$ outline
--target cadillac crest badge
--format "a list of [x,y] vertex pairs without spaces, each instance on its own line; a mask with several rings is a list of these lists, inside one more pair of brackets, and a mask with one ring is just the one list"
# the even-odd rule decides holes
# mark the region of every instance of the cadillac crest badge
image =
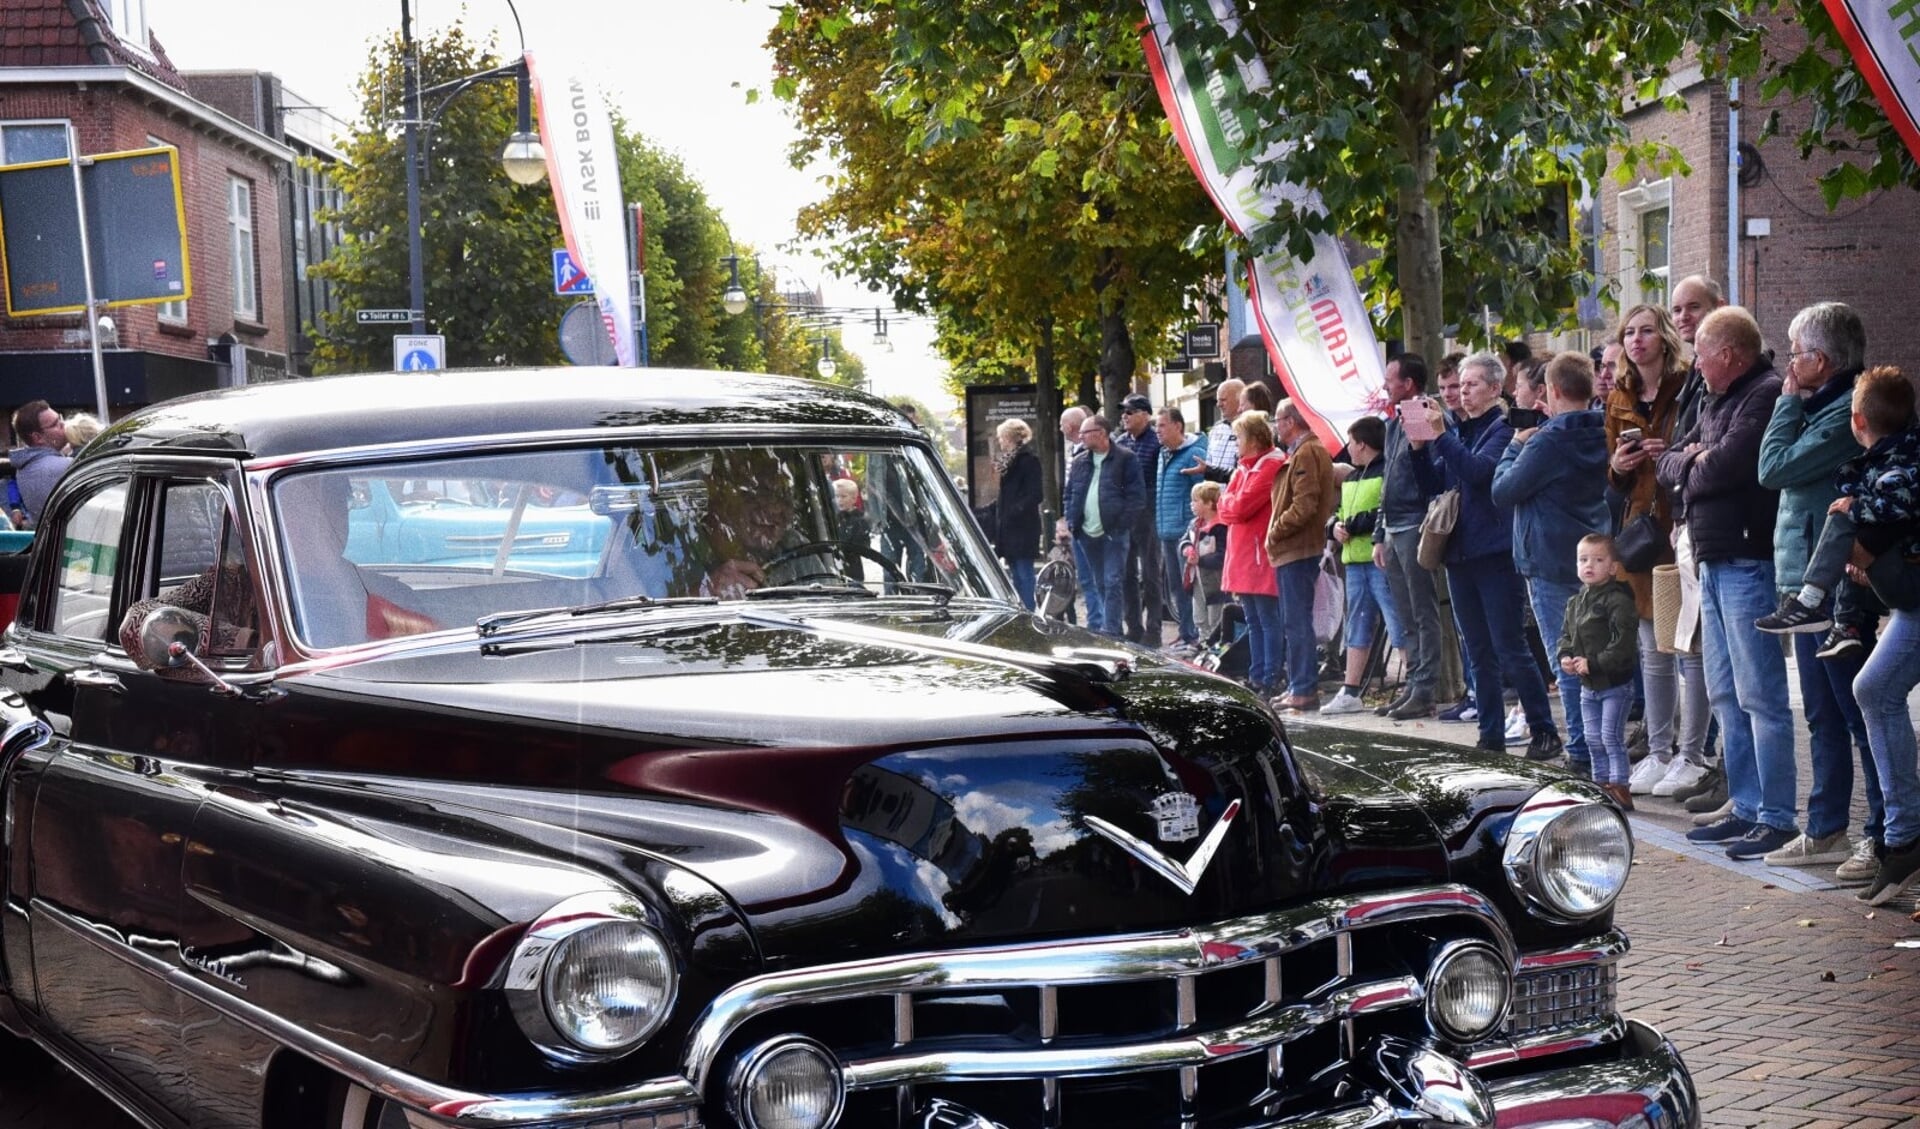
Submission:
[[1149,814],[1156,820],[1157,836],[1162,843],[1185,842],[1199,837],[1199,805],[1197,799],[1189,793],[1180,792],[1165,794],[1155,799],[1149,806]]

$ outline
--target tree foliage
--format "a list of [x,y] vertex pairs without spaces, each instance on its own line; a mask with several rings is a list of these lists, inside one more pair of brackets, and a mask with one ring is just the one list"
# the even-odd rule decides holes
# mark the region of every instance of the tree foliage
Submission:
[[[1313,232],[1335,232],[1384,253],[1359,271],[1375,307],[1401,312],[1408,346],[1435,357],[1448,322],[1471,337],[1486,306],[1509,332],[1564,324],[1592,280],[1569,231],[1538,226],[1551,189],[1597,185],[1612,155],[1624,168],[1676,167],[1678,158],[1666,147],[1633,142],[1624,123],[1630,100],[1657,97],[1659,82],[1694,43],[1713,45],[1702,59],[1709,68],[1757,50],[1739,15],[1747,0],[1704,5],[1680,0],[1511,0],[1503,3],[1381,4],[1368,0],[1329,0],[1315,5],[1241,2],[1244,35],[1231,38],[1176,15],[1173,32],[1229,68],[1258,56],[1272,81],[1235,108],[1253,154],[1283,153],[1265,165],[1265,178],[1317,189],[1323,211],[1285,201],[1271,224],[1248,235],[1253,247],[1307,252]],[[1149,91],[1146,73],[1114,64],[1135,35],[1145,9],[1137,0],[893,0],[890,64],[945,96],[931,102],[928,128],[954,134],[962,123],[985,123],[1008,93],[1010,74],[1098,67],[1118,86]]]
[[[1829,153],[1838,161],[1816,177],[1829,210],[1845,200],[1901,185],[1920,190],[1920,165],[1908,150],[1852,58],[1824,4],[1817,0],[1793,0],[1780,6],[1807,30],[1807,39],[1798,51],[1769,53],[1761,89],[1763,98],[1772,101],[1784,94],[1813,107],[1810,123],[1792,136],[1802,159]],[[1769,116],[1763,130],[1768,137],[1783,133],[1780,111],[1776,108]]]

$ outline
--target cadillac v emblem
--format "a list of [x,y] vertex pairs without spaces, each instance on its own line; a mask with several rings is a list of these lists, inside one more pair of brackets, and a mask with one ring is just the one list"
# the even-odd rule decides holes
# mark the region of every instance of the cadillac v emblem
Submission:
[[1164,843],[1184,842],[1199,837],[1198,813],[1199,807],[1196,798],[1189,793],[1179,792],[1160,796],[1149,807],[1149,811],[1156,821],[1158,839]]
[[[1231,802],[1185,864],[1175,862],[1151,845],[1098,816],[1084,816],[1084,823],[1089,828],[1112,842],[1186,894],[1191,895],[1225,837],[1230,824],[1240,810],[1241,801]],[[1156,820],[1158,837],[1165,843],[1196,838],[1198,829],[1198,803],[1190,794],[1178,793],[1159,797],[1147,811]]]

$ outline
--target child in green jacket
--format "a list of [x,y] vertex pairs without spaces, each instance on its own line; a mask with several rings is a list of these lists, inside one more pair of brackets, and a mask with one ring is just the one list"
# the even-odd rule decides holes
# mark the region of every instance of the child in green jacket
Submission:
[[1592,750],[1592,777],[1625,811],[1633,808],[1629,785],[1629,761],[1624,733],[1638,657],[1638,616],[1632,589],[1616,576],[1612,539],[1602,534],[1589,534],[1577,544],[1576,570],[1583,587],[1569,602],[1557,651],[1560,669],[1580,677],[1582,717]]

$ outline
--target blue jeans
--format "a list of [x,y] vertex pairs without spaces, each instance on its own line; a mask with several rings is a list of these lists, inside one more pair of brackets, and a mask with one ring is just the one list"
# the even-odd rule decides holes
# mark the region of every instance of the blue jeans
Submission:
[[1591,778],[1600,783],[1628,784],[1630,774],[1629,756],[1624,735],[1626,719],[1631,707],[1633,686],[1628,682],[1603,691],[1581,688],[1580,693],[1580,710],[1584,723],[1584,731],[1592,736]]
[[1193,604],[1196,593],[1187,591],[1183,586],[1182,578],[1186,562],[1180,550],[1179,541],[1162,539],[1158,542],[1161,553],[1161,570],[1166,606],[1177,609],[1178,640],[1187,643],[1198,643],[1199,635],[1194,616]]
[[1094,538],[1081,533],[1075,537],[1076,550],[1083,554],[1082,588],[1086,592],[1089,614],[1088,628],[1116,638],[1123,635],[1124,603],[1123,590],[1129,543],[1128,533],[1121,529]]
[[1821,636],[1807,633],[1792,635],[1805,717],[1810,739],[1812,777],[1805,834],[1816,839],[1846,830],[1850,816],[1854,755],[1848,736],[1858,748],[1870,815],[1862,831],[1876,841],[1884,832],[1884,809],[1879,780],[1870,749],[1870,739],[1851,687],[1864,662],[1858,659],[1820,660],[1814,657]]
[[1920,838],[1920,772],[1916,768],[1916,740],[1914,724],[1908,711],[1907,696],[1920,679],[1920,611],[1894,610],[1882,636],[1853,683],[1853,691],[1868,732],[1874,762],[1883,791],[1885,806],[1884,843],[1904,847]]
[[[1559,670],[1556,649],[1563,630],[1566,606],[1579,590],[1580,584],[1533,578],[1527,580],[1530,606],[1550,665],[1556,672],[1556,680],[1566,719],[1566,749],[1570,762],[1588,759],[1591,748],[1586,738],[1584,695],[1578,676]],[[1594,780],[1606,782],[1610,780],[1595,774]],[[1629,700],[1630,705],[1632,684],[1628,682]]]
[[1314,592],[1319,572],[1319,557],[1312,557],[1275,568],[1279,595],[1288,693],[1297,697],[1311,697],[1318,692],[1318,656],[1313,621]]
[[1280,601],[1278,597],[1259,594],[1242,594],[1235,597],[1245,609],[1249,650],[1248,682],[1264,693],[1276,688],[1283,669],[1283,627],[1281,621]]
[[1030,558],[1005,559],[1006,568],[1010,579],[1024,607],[1030,612],[1035,610],[1035,561]]
[[1406,647],[1405,633],[1393,600],[1387,571],[1367,562],[1347,562],[1345,569],[1347,611],[1344,631],[1346,647],[1367,649],[1372,646],[1380,623],[1384,620],[1390,646],[1397,649]]
[[1782,830],[1795,831],[1796,775],[1793,728],[1784,660],[1777,637],[1756,630],[1754,620],[1770,614],[1777,604],[1772,561],[1738,560],[1700,562],[1703,654],[1709,699],[1723,736],[1725,769],[1735,816]]
[[1447,568],[1455,620],[1465,644],[1478,708],[1479,743],[1482,748],[1504,748],[1503,685],[1510,684],[1516,691],[1533,735],[1556,732],[1543,679],[1525,641],[1522,608],[1522,584],[1510,558],[1496,554],[1462,561]]

